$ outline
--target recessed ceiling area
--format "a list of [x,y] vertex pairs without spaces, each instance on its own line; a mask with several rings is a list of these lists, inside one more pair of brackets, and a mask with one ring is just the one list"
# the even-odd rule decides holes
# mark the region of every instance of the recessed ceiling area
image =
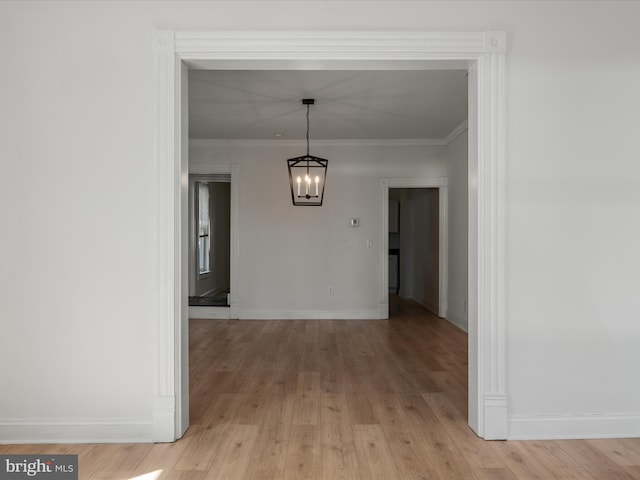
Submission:
[[354,71],[334,70],[259,70],[190,70],[189,75],[189,138],[194,139],[267,139],[300,140],[306,137],[306,107],[300,102],[304,98],[315,98],[315,104],[310,107],[310,121],[311,139],[324,140],[360,139],[373,140],[443,139],[467,119],[467,70],[389,70],[381,71],[359,70]]

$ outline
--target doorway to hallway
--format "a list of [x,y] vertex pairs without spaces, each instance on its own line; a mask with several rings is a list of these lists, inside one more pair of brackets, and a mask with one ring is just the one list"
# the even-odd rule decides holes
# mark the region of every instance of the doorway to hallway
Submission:
[[446,312],[440,312],[440,216],[439,193],[438,188],[389,188],[389,229],[388,238],[389,260],[389,294],[395,293],[404,298],[414,300],[435,314],[444,316]]
[[191,174],[189,178],[189,307],[229,307],[231,253],[230,248],[231,178],[231,174],[205,175]]

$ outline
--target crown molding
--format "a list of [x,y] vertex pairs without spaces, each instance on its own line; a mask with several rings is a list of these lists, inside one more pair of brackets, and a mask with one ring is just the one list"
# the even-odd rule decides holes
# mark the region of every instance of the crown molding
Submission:
[[[355,146],[446,146],[468,129],[468,122],[465,120],[442,139],[322,139],[313,141],[313,145],[322,146],[342,146],[346,147]],[[301,139],[291,140],[275,139],[189,139],[190,146],[203,148],[212,147],[233,147],[242,146],[265,147],[283,146],[286,147],[297,147],[306,145],[305,141]]]
[[444,145],[448,145],[460,135],[468,130],[468,120],[463,121],[458,127],[454,128],[447,136],[442,139]]
[[[324,139],[311,141],[313,146],[342,146],[346,147],[355,146],[443,146],[447,144],[441,139]],[[243,146],[276,147],[274,146],[291,147],[297,147],[306,145],[304,140],[261,139],[260,139],[190,139],[189,145],[196,147]]]

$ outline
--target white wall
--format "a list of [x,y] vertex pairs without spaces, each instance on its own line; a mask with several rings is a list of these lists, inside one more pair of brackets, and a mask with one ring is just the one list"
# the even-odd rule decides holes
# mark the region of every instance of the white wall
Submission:
[[468,299],[468,163],[468,135],[466,130],[448,144],[445,151],[447,157],[449,186],[449,221],[448,280],[447,319],[464,330],[468,331],[467,303]]
[[[202,164],[240,164],[240,264],[238,270],[240,318],[379,318],[379,273],[381,218],[380,177],[446,177],[446,167],[442,147],[398,146],[350,146],[312,145],[312,154],[329,159],[324,207],[294,207],[291,202],[286,159],[298,156],[306,146],[286,144],[281,146],[274,142],[239,147],[193,142],[190,156],[191,168],[197,171]],[[360,218],[360,228],[349,227],[349,217]],[[373,248],[366,248],[366,239],[372,240]],[[333,287],[333,295],[328,295],[328,287]]]
[[[154,188],[152,142],[152,64],[149,24],[136,15],[131,17],[116,9],[44,2],[40,4],[1,2],[0,7],[0,54],[4,60],[0,77],[0,289],[0,441],[13,440],[149,438],[153,371],[152,352],[154,297],[154,259],[151,254],[154,235]],[[41,422],[58,422],[49,428]]]
[[[149,438],[153,370],[152,351],[154,308],[154,202],[152,65],[151,30],[155,28],[196,29],[505,30],[509,33],[507,63],[506,273],[507,385],[512,437],[640,434],[640,368],[636,349],[640,341],[640,215],[640,147],[637,140],[637,113],[640,109],[639,2],[314,2],[255,2],[37,2],[0,2],[0,52],[3,62],[0,78],[0,273],[0,386],[0,438],[26,439],[120,437],[132,440]],[[358,254],[348,261],[367,265],[368,252],[358,247],[374,219],[362,196],[347,191],[353,186],[336,179],[328,185],[328,207],[314,214],[343,246]],[[264,222],[260,175],[273,172],[267,165],[282,159],[275,153],[246,178],[242,223],[257,225]],[[275,194],[269,199],[276,207],[275,227],[287,229],[294,262],[303,256],[293,239],[310,230],[292,227],[306,215]],[[257,280],[246,288],[263,307],[278,308]],[[343,309],[345,290],[357,275],[335,282],[340,289],[330,306]],[[320,277],[309,280],[311,287],[335,279],[336,265],[328,265]],[[242,247],[249,252],[273,246],[276,238],[268,236],[263,243],[255,238]],[[362,288],[355,288],[353,304],[367,310],[372,300]],[[364,222],[358,233],[346,229],[346,217],[358,213]],[[324,307],[310,292],[295,308]],[[372,178],[363,178],[356,190],[367,193],[374,190]],[[42,425],[43,420],[63,422],[53,429]],[[118,433],[107,434],[103,419]],[[34,275],[40,286],[34,293]]]

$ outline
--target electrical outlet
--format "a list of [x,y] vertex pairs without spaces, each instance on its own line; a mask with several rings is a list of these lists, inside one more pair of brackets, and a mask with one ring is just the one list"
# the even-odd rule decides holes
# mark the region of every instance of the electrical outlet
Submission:
[[328,295],[331,295],[329,296],[333,295],[333,288],[334,287],[330,286],[328,288]]

